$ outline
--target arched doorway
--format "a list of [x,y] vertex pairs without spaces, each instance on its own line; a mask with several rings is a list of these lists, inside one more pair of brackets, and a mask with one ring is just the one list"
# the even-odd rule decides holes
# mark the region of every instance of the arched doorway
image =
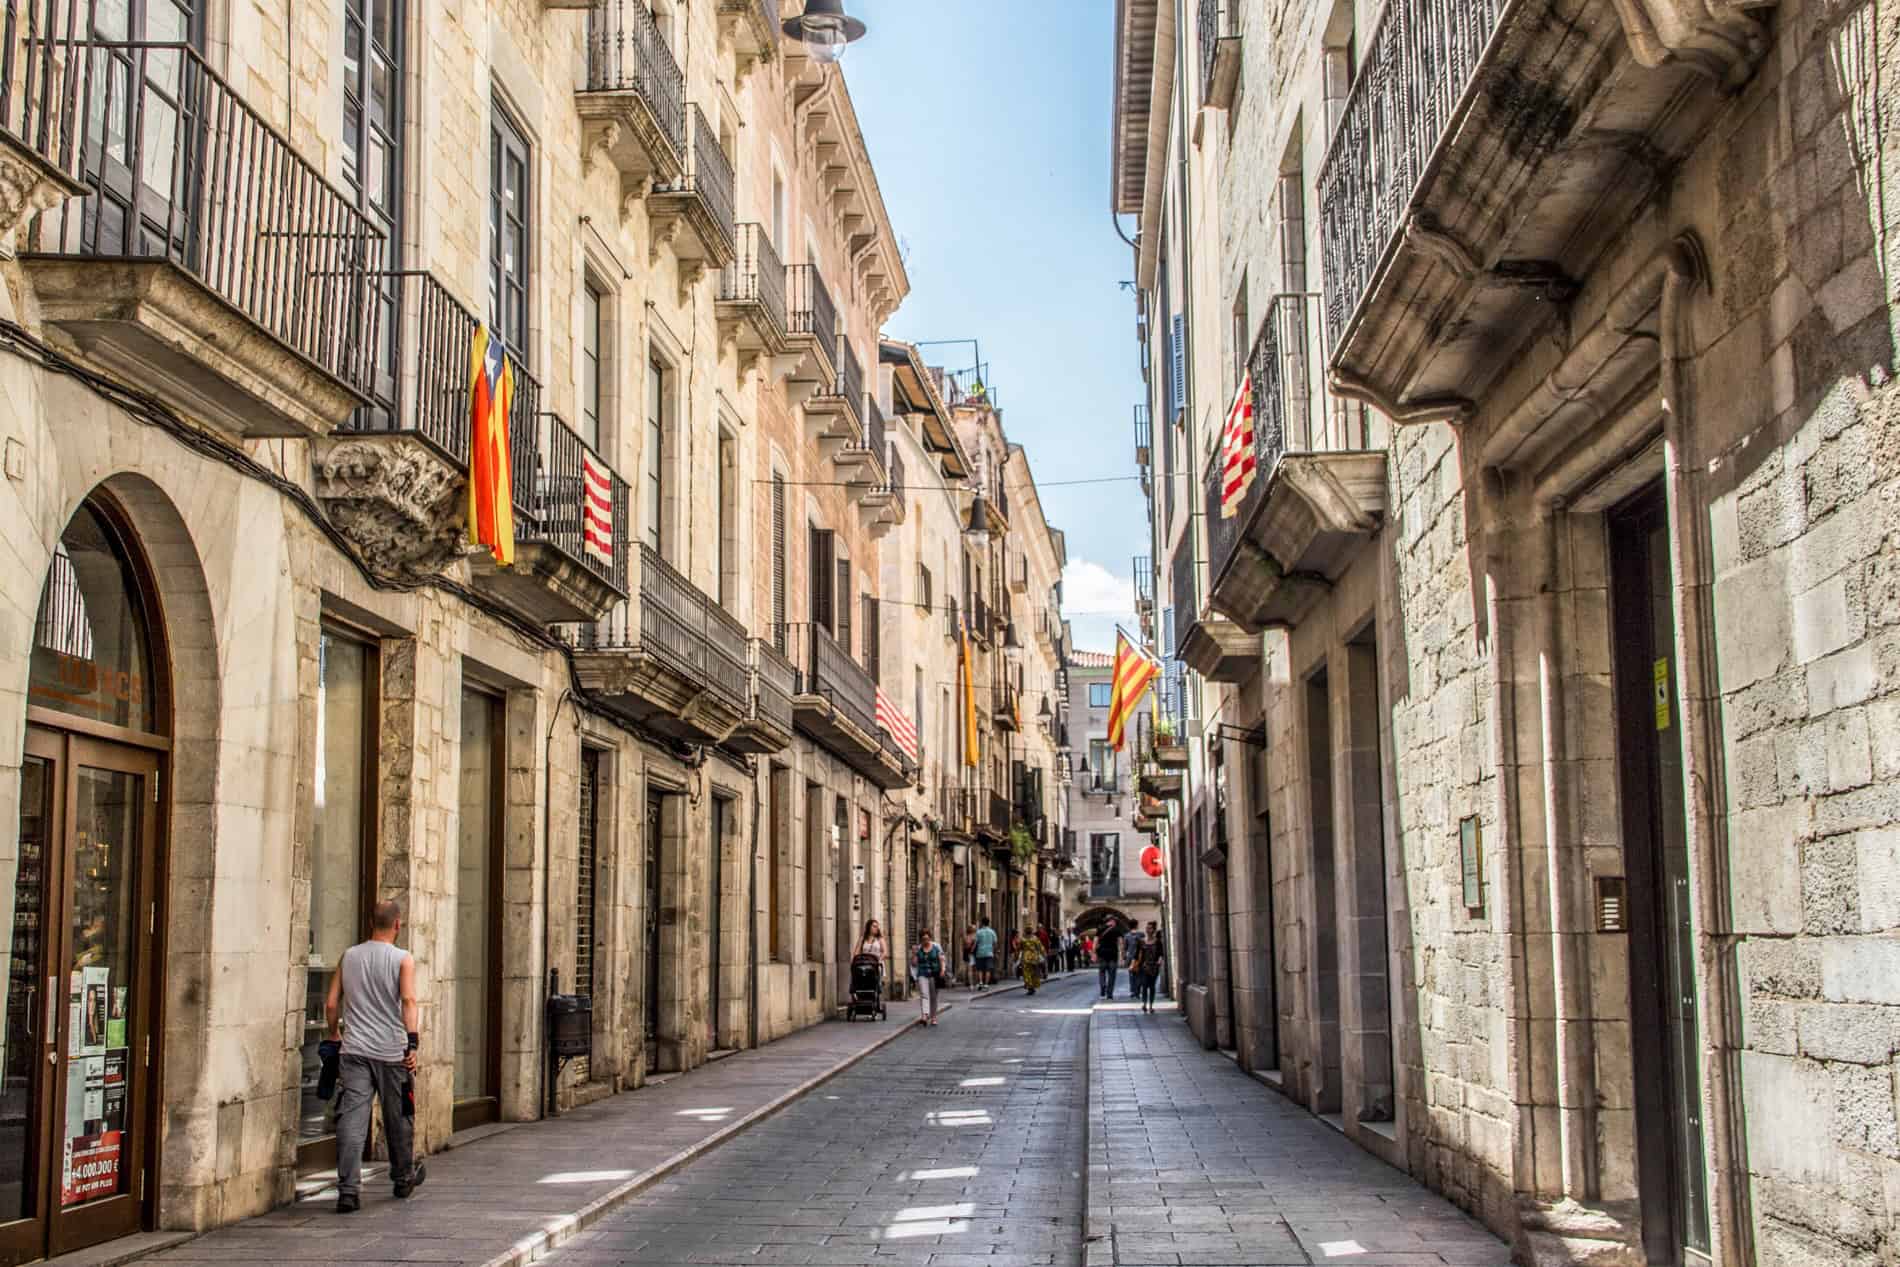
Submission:
[[116,501],[97,494],[77,510],[54,551],[39,603],[31,652],[17,847],[0,847],[0,920],[11,933],[0,949],[6,984],[4,1024],[0,1026],[0,1265],[76,1250],[147,1226],[156,1185],[156,980],[162,914],[160,804],[170,743],[170,702],[159,611],[146,562]]

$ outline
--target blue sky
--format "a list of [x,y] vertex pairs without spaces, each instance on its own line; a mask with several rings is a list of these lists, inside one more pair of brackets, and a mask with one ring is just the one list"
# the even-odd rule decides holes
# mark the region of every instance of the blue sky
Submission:
[[[847,81],[909,273],[912,292],[887,326],[887,334],[910,340],[976,338],[1010,438],[1028,451],[1049,520],[1066,532],[1070,565],[1064,596],[1079,647],[1108,651],[1116,618],[1132,625],[1129,560],[1147,549],[1147,524],[1134,461],[1131,409],[1141,398],[1132,294],[1120,285],[1133,277],[1133,260],[1108,213],[1114,0],[847,0],[847,8],[870,28],[844,59]],[[968,368],[975,358],[968,346],[925,349],[949,369]],[[1061,484],[1112,476],[1130,477],[1120,483]]]

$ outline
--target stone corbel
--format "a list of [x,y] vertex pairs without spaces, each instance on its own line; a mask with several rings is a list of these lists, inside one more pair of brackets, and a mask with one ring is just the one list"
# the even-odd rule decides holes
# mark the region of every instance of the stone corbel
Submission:
[[652,181],[649,176],[623,184],[619,214],[623,227],[632,228],[637,212],[643,207],[652,190]]
[[1737,87],[1752,74],[1766,44],[1766,33],[1761,23],[1745,10],[1761,6],[1760,0],[1613,0],[1635,57],[1644,66],[1656,68],[1677,60],[1725,87]]
[[621,126],[618,122],[610,120],[590,127],[583,158],[585,174],[591,175],[599,164],[612,165],[611,153],[620,143]]
[[655,267],[659,263],[661,245],[671,245],[677,237],[681,223],[681,217],[671,216],[653,228],[649,242],[649,267]]
[[86,192],[86,187],[72,179],[8,131],[0,130],[0,259],[10,259],[15,255],[17,233],[34,217]]
[[1346,371],[1331,369],[1328,373],[1329,384],[1336,395],[1371,405],[1395,425],[1409,425],[1441,421],[1460,424],[1468,420],[1475,411],[1475,404],[1467,398],[1451,395],[1422,398],[1400,402],[1391,400],[1364,380]]
[[686,307],[691,304],[694,289],[709,271],[705,260],[680,260],[678,264],[678,299],[680,307]]

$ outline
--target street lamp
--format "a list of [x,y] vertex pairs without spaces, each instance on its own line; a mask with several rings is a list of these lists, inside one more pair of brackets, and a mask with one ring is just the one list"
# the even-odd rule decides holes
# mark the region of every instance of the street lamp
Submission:
[[813,56],[821,61],[835,62],[840,59],[847,44],[863,37],[866,32],[865,23],[845,13],[843,0],[808,0],[801,14],[784,20],[781,27],[786,35],[807,45]]
[[973,544],[982,545],[988,541],[994,531],[987,501],[980,491],[975,494],[964,531],[966,536]]

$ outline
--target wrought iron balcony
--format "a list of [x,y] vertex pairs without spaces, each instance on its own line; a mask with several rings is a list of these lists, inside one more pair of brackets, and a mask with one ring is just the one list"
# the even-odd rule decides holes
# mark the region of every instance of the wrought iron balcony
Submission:
[[[1764,21],[1738,5],[1690,5],[1659,0],[1567,6],[1552,0],[1388,0],[1365,50],[1319,173],[1318,197],[1331,366],[1336,383],[1401,423],[1462,416],[1574,294],[1577,284],[1618,241],[1755,66],[1767,42]],[[1608,382],[1591,394],[1615,400],[1626,387]]]
[[1136,404],[1133,409],[1133,414],[1135,441],[1135,453],[1137,464],[1145,473],[1152,463],[1153,442],[1152,435],[1152,424],[1149,409],[1146,404]]
[[831,381],[822,385],[805,402],[805,417],[816,425],[818,439],[839,443],[834,455],[843,465],[852,466],[873,460],[865,441],[865,399],[862,368],[851,339],[841,336],[838,340],[838,369]]
[[1123,894],[1119,877],[1099,880],[1091,879],[1089,890],[1090,899],[1095,901],[1121,899]]
[[965,634],[964,614],[959,601],[955,596],[950,596],[945,606],[946,620],[946,637],[954,642],[960,640]]
[[1155,601],[1155,577],[1151,556],[1134,556],[1131,563],[1136,606],[1139,611],[1147,611],[1152,609]]
[[637,572],[636,599],[620,603],[599,623],[577,627],[577,671],[583,687],[604,699],[608,707],[663,733],[691,742],[724,742],[751,715],[751,651],[746,629],[643,542],[633,557]]
[[954,838],[967,842],[974,833],[979,815],[978,804],[980,791],[976,788],[957,786],[942,786],[937,789],[936,806],[939,822],[939,835],[948,838]]
[[732,43],[739,63],[739,78],[743,79],[753,64],[776,60],[781,31],[778,0],[718,0],[717,10],[721,31]]
[[1199,0],[1198,25],[1202,101],[1204,105],[1226,110],[1232,105],[1239,76],[1240,62],[1239,0]]
[[586,37],[587,78],[575,99],[584,125],[584,150],[608,158],[621,174],[623,190],[634,192],[679,181],[687,167],[687,120],[683,74],[645,0],[597,0],[588,10]]
[[[685,168],[678,178],[657,184],[649,201],[656,237],[670,243],[677,259],[701,267],[725,268],[737,259],[737,233],[734,208],[734,173],[732,163],[721,145],[717,132],[697,103],[687,106],[687,139]],[[683,283],[695,280],[690,269],[682,273]]]
[[[894,442],[886,442],[883,450],[885,457],[883,478],[863,504],[876,512],[875,526],[881,528],[903,522],[906,517],[906,472],[899,446]],[[867,427],[871,420],[876,420],[878,433],[882,434],[885,430],[882,415],[875,401],[869,401]]]
[[[387,244],[376,227],[187,44],[75,39],[73,7],[45,3],[7,9],[8,43],[0,70],[9,214],[16,216],[21,261],[44,321],[76,345],[83,358],[193,418],[240,438],[326,436],[372,395],[379,320],[373,277],[382,268]],[[24,226],[26,211],[44,212]]]
[[731,339],[743,355],[770,356],[785,351],[791,330],[786,295],[787,272],[763,226],[753,221],[735,226],[735,258],[722,269],[716,306],[722,337]]
[[994,723],[998,729],[1014,733],[1021,730],[1020,715],[1021,695],[1011,683],[999,682],[992,687],[992,711]]
[[794,337],[802,340],[820,354],[820,360],[802,376],[823,386],[832,382],[839,369],[836,309],[822,276],[815,264],[792,265],[788,270],[790,332]]
[[989,812],[983,828],[999,840],[1007,837],[1011,825],[1013,807],[1009,798],[993,790],[989,794]]
[[[1249,362],[1252,380],[1255,476],[1229,515],[1222,512],[1223,474],[1218,453],[1208,466],[1204,486],[1210,562],[1209,606],[1247,633],[1297,624],[1381,522],[1386,504],[1386,462],[1383,427],[1364,406],[1332,394],[1322,386],[1323,345],[1317,295],[1281,295],[1268,305]],[[1223,630],[1217,638],[1226,656],[1251,655]],[[1213,652],[1196,653],[1205,662]]]
[[822,624],[808,623],[788,625],[788,656],[799,675],[793,703],[795,726],[880,788],[888,790],[908,783],[910,775],[902,756],[885,747],[876,720],[876,684],[870,675],[838,642]]
[[[1197,596],[1194,586],[1198,570],[1191,538],[1185,535],[1175,549],[1172,565],[1174,592],[1174,644],[1168,653],[1214,682],[1241,682],[1261,664],[1261,646],[1258,634],[1250,634],[1216,612]],[[1209,534],[1219,530],[1209,521]]]
[[726,741],[726,746],[735,752],[762,754],[781,751],[791,744],[794,726],[793,698],[797,690],[798,674],[792,663],[766,639],[751,639],[750,710],[747,717]]

